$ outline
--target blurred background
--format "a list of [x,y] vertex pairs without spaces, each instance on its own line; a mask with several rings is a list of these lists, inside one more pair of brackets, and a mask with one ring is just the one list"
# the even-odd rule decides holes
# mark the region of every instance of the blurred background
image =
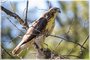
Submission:
[[[27,19],[28,21],[29,26],[31,26],[33,21],[34,21],[39,18],[42,14],[48,10],[50,6],[52,7],[56,7],[60,8],[61,12],[57,17],[55,21],[55,27],[52,33],[52,34],[57,36],[61,36],[68,39],[67,41],[63,40],[62,39],[50,36],[47,38],[46,38],[45,42],[48,46],[49,49],[59,55],[68,55],[67,58],[74,59],[72,58],[77,59],[77,58],[80,59],[88,59],[89,57],[89,38],[88,40],[89,34],[89,2],[87,1],[62,1],[54,0],[56,1],[42,0],[29,0],[28,15]],[[5,13],[6,12],[1,11],[1,58],[4,59],[22,58],[28,59],[29,57],[29,59],[31,58],[35,58],[35,54],[34,53],[35,51],[33,47],[27,51],[28,50],[25,50],[21,53],[19,57],[16,57],[12,56],[11,52],[21,40],[26,31],[26,30],[22,28],[23,26],[19,24],[17,20],[10,16]],[[0,4],[9,10],[17,14],[24,20],[25,18],[26,5],[27,1],[25,0],[2,0]],[[87,48],[86,50],[83,49],[79,46],[78,45],[71,42],[68,42],[68,40],[71,40],[77,42]],[[23,32],[23,33],[21,32],[22,30]],[[72,56],[69,55],[74,55]],[[45,47],[47,47],[46,45]]]

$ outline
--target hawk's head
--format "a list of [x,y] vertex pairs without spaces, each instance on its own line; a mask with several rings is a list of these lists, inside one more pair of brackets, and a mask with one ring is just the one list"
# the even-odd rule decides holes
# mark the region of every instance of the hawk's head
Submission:
[[52,7],[54,8],[50,8],[43,16],[45,18],[49,21],[51,20],[49,19],[55,19],[58,13],[61,13],[60,9],[56,7]]
[[56,7],[49,9],[49,11],[47,12],[54,13],[58,13],[56,12],[61,13],[60,9]]

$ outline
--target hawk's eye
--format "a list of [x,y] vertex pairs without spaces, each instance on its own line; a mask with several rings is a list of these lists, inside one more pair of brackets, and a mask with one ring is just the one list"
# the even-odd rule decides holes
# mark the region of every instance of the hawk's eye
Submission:
[[47,14],[45,17],[46,18],[48,18]]

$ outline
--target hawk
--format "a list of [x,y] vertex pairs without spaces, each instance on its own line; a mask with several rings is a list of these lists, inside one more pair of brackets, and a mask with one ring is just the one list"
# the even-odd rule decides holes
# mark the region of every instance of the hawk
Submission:
[[55,7],[53,8],[51,8],[46,12],[38,19],[34,22],[33,22],[32,26],[28,29],[26,33],[23,37],[20,43],[16,46],[12,52],[12,54],[14,54],[15,55],[20,53],[20,51],[30,46],[30,43],[31,45],[33,41],[36,45],[37,43],[38,48],[43,48],[43,44],[45,39],[48,35],[49,33],[50,35],[53,30],[55,23],[56,16],[59,15],[57,14],[61,12],[59,8]]

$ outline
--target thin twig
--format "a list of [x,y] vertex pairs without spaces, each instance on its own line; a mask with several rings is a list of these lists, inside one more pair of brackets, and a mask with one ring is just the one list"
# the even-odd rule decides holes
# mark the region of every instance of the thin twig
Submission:
[[82,45],[83,47],[84,45],[88,39],[89,37],[89,35],[88,35]]
[[8,17],[7,18],[13,25],[14,26],[15,26],[20,32],[25,33],[17,27]]
[[50,1],[46,1],[49,7],[49,9],[52,8],[51,2]]
[[[61,40],[57,45],[55,48],[55,49],[51,49],[54,51],[52,51],[53,53],[52,54],[55,52],[55,50],[57,50],[58,46],[60,45],[63,40]],[[52,59],[52,55],[51,56]]]
[[57,45],[54,50],[55,51],[61,43],[63,40],[61,40]]
[[73,23],[74,23],[74,18],[70,25],[68,31],[65,33],[68,34],[69,33]]
[[70,55],[77,46],[76,44],[71,50],[70,48],[67,54],[68,55]]
[[[59,36],[53,35],[48,35],[51,36],[58,38],[65,40],[68,40],[64,38]],[[82,46],[82,45],[78,43],[73,41],[68,41],[78,45],[83,48],[86,49],[86,48]]]
[[28,8],[28,4],[29,4],[28,0],[27,0],[26,11],[25,22],[24,24],[29,27],[27,22],[27,18]]
[[[89,37],[89,35],[88,35],[82,45],[83,47],[84,45],[88,39]],[[83,50],[81,46],[80,54],[83,54]]]
[[2,12],[3,11],[8,15],[12,16],[13,17],[18,21],[19,21],[20,24],[26,29],[30,28],[26,25],[24,23],[23,19],[22,19],[15,13],[14,13],[7,9],[2,6],[1,7]]
[[2,48],[10,57],[14,58],[5,48],[1,45]]
[[[74,23],[74,19],[72,19],[72,21],[67,32],[65,33],[68,34],[69,34],[70,31],[73,23]],[[73,50],[73,48],[68,51],[70,52],[66,54],[70,55]],[[75,44],[75,46],[74,49],[76,46]]]
[[61,55],[64,56],[69,56],[78,57],[79,59],[79,56],[73,55]]

